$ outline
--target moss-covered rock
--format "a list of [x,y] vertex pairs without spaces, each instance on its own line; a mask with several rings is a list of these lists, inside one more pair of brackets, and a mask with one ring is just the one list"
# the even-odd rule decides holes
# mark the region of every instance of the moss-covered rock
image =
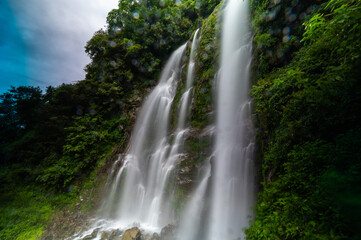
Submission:
[[123,240],[141,240],[141,232],[138,227],[134,227],[125,231],[123,236],[122,239]]

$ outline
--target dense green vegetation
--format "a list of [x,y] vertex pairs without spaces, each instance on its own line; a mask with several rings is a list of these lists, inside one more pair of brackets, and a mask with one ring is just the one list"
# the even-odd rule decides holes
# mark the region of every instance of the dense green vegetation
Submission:
[[[256,208],[257,215],[255,220],[247,231],[248,239],[360,239],[361,183],[360,173],[361,169],[361,118],[361,92],[360,77],[361,51],[360,38],[361,2],[350,0],[332,0],[316,6],[320,2],[302,1],[302,5],[292,6],[295,1],[260,1],[254,1],[254,26],[258,32],[254,39],[256,57],[255,74],[257,82],[252,92],[255,99],[259,130],[259,141],[262,151],[262,188]],[[288,21],[292,13],[299,18],[292,21]],[[275,9],[279,9],[279,14],[268,16]],[[282,31],[274,31],[275,26],[282,26]],[[303,11],[308,14],[303,16],[304,20],[300,17]]]
[[50,218],[54,209],[58,209],[71,202],[81,189],[81,183],[89,179],[89,175],[111,151],[111,147],[122,140],[126,135],[126,131],[121,131],[121,127],[130,125],[126,117],[114,114],[111,118],[107,118],[103,115],[95,113],[93,108],[82,104],[82,95],[77,93],[79,85],[63,85],[55,89],[49,87],[44,95],[39,88],[29,87],[23,87],[13,88],[8,92],[0,96],[2,101],[0,105],[1,113],[1,140],[0,149],[1,153],[0,196],[1,207],[0,228],[0,239],[32,239],[34,235],[41,235],[44,226]]
[[[42,187],[33,185],[29,186],[19,186],[19,184],[14,182],[12,185],[2,186],[2,189],[0,201],[1,205],[0,210],[1,211],[0,222],[1,229],[0,234],[0,239],[11,239],[32,240],[39,239],[42,234],[45,227],[52,218],[52,215],[55,209],[60,209],[73,202],[76,198],[76,192],[70,194],[60,193],[54,194],[48,191],[44,191]],[[1,171],[1,177],[4,177],[4,171],[10,171],[6,169]]]
[[[201,136],[200,132],[212,122],[213,101],[212,96],[212,85],[217,66],[219,38],[218,33],[219,25],[217,21],[219,13],[218,0],[186,1],[120,1],[119,8],[109,12],[106,29],[97,31],[84,48],[93,61],[86,68],[86,79],[75,84],[64,84],[55,88],[49,86],[45,92],[36,87],[13,87],[0,97],[0,239],[38,239],[55,211],[75,201],[87,181],[91,186],[94,173],[114,151],[114,146],[128,141],[136,110],[148,89],[154,86],[162,66],[172,50],[191,38],[195,29],[202,26],[202,35],[196,68],[193,104],[190,121],[196,132],[184,145],[194,166],[205,159],[212,143],[208,137]],[[251,0],[254,55],[252,80],[254,85],[251,93],[255,101],[256,124],[258,128],[260,192],[258,196],[255,219],[246,231],[248,239],[361,239],[361,209],[361,98],[360,71],[361,61],[361,2],[357,0],[304,0]],[[184,195],[185,190],[177,192],[179,203]],[[175,107],[180,97],[181,82],[176,98]]]
[[202,128],[213,123],[213,118],[210,113],[213,111],[213,97],[212,88],[216,72],[218,68],[217,67],[219,51],[218,47],[219,45],[219,38],[217,37],[219,33],[219,24],[218,20],[219,10],[218,6],[213,13],[202,23],[202,33],[200,45],[198,53],[197,70],[195,75],[194,98],[194,102],[192,106],[191,119],[191,125],[198,128]]
[[9,91],[0,95],[0,165],[1,169],[0,180],[0,213],[0,239],[35,239],[39,237],[54,211],[75,200],[75,196],[81,191],[84,183],[91,180],[91,175],[112,152],[117,144],[127,142],[137,109],[148,88],[154,86],[162,66],[172,50],[189,39],[193,32],[212,11],[219,1],[215,0],[205,1],[175,1],[163,0],[161,1],[120,1],[119,8],[111,11],[108,15],[106,29],[97,31],[84,48],[93,61],[86,68],[86,79],[75,84],[64,84],[58,87],[48,87],[45,92],[36,87],[23,86],[16,88],[12,87]]

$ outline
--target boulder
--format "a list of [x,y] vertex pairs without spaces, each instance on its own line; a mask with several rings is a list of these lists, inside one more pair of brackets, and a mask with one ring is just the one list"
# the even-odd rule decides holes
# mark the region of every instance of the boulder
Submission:
[[121,236],[123,233],[124,232],[119,229],[117,229],[112,231],[111,231],[110,235],[109,240],[120,240],[122,239]]
[[142,232],[141,240],[160,240],[160,237],[158,233],[150,233]]
[[159,235],[160,234],[154,233],[150,239],[151,240],[160,240],[161,239]]
[[141,240],[141,233],[139,229],[140,228],[134,227],[133,228],[126,230],[122,238],[122,240]]
[[175,239],[176,229],[176,225],[174,224],[170,224],[166,225],[166,226],[162,228],[160,235],[160,240],[173,240]]
[[124,232],[119,229],[114,229],[116,230],[106,231],[105,231],[101,233],[101,237],[100,240],[121,240],[122,238],[122,233]]
[[147,232],[143,230],[141,230],[141,239],[144,240],[150,240],[152,236],[152,234]]
[[101,239],[99,240],[109,240],[110,238],[110,234],[111,236],[110,232],[102,232],[101,237]]

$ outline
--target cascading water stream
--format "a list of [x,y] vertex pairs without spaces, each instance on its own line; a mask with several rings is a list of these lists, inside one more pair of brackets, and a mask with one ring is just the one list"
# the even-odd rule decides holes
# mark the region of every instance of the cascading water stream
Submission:
[[199,28],[194,35],[188,67],[186,86],[180,101],[177,125],[175,130],[173,143],[171,145],[168,130],[171,106],[176,93],[177,86],[181,76],[181,68],[182,60],[186,47],[186,43],[177,49],[171,56],[162,72],[160,82],[150,94],[145,102],[139,115],[133,132],[129,151],[123,159],[123,165],[119,168],[121,157],[116,161],[111,172],[112,180],[107,197],[103,205],[102,211],[105,218],[97,221],[92,228],[74,238],[79,239],[99,228],[103,231],[108,231],[112,229],[124,229],[134,226],[139,226],[144,230],[152,232],[160,232],[161,228],[175,220],[174,211],[171,205],[172,184],[176,168],[187,131],[185,123],[189,110],[190,100],[193,85],[196,50],[200,41]]
[[109,207],[108,211],[108,215],[125,227],[130,226],[135,223],[139,224],[143,227],[153,229],[156,231],[164,225],[172,221],[173,217],[173,211],[168,200],[169,194],[166,188],[172,177],[176,159],[170,156],[171,148],[168,137],[168,130],[170,110],[175,94],[181,70],[181,61],[186,45],[186,43],[176,50],[172,55],[164,69],[159,83],[151,93],[144,104],[137,120],[129,151],[124,160],[123,165],[118,172],[115,180],[112,184],[111,191],[106,206]]
[[195,63],[196,53],[200,40],[199,33],[200,29],[197,29],[194,34],[194,36],[192,42],[191,50],[189,60],[187,72],[186,85],[185,91],[182,96],[181,101],[178,121],[177,125],[177,129],[184,129],[185,125],[185,121],[188,114],[188,110],[190,103],[191,91],[193,87],[193,84],[195,72]]
[[204,221],[203,210],[204,212],[204,200],[211,175],[211,168],[210,161],[211,157],[206,160],[204,166],[201,170],[200,179],[198,186],[194,190],[181,216],[179,226],[177,237],[178,240],[197,240],[201,238],[200,236],[202,232],[202,225]]
[[252,214],[251,207],[254,203],[255,192],[254,187],[254,169],[253,165],[254,133],[251,117],[250,99],[248,94],[249,88],[249,75],[251,60],[251,43],[249,25],[248,0],[227,0],[222,15],[221,66],[217,79],[216,132],[214,151],[215,157],[213,163],[210,213],[206,236],[206,240],[233,239],[244,238],[242,228],[246,228]]
[[[217,75],[217,88],[215,143],[212,156],[204,162],[197,183],[185,208],[181,213],[178,232],[176,238],[180,240],[230,240],[244,238],[242,228],[248,227],[248,216],[252,216],[251,207],[254,203],[254,171],[253,167],[254,133],[251,117],[251,102],[248,95],[249,87],[249,70],[251,62],[251,46],[248,16],[248,0],[228,0],[223,10],[222,31],[221,67]],[[112,179],[102,211],[103,218],[97,221],[93,228],[79,235],[74,239],[80,239],[93,230],[100,228],[99,232],[114,229],[126,229],[133,226],[137,226],[146,231],[159,233],[162,227],[176,220],[175,212],[171,205],[172,196],[174,192],[174,179],[187,132],[186,121],[191,100],[195,70],[196,51],[200,42],[199,29],[194,34],[188,66],[186,85],[179,103],[177,124],[174,134],[169,133],[170,112],[181,75],[182,58],[186,48],[186,43],[178,48],[169,59],[162,73],[159,83],[147,98],[138,117],[127,154],[124,158],[118,158],[111,172]],[[101,238],[99,233],[96,239]]]
[[[74,235],[74,239],[81,239],[96,229],[102,229],[98,232],[116,229],[126,229],[134,226],[138,226],[147,231],[154,232],[159,232],[162,227],[167,224],[174,221],[174,210],[171,205],[171,200],[172,190],[170,184],[174,175],[177,159],[178,148],[185,131],[180,129],[173,145],[170,145],[168,130],[171,106],[176,93],[177,86],[181,77],[182,61],[186,47],[186,43],[176,50],[171,56],[162,72],[160,80],[158,84],[150,94],[143,105],[139,115],[133,132],[129,150],[123,160],[123,164],[117,172],[115,171],[120,163],[121,158],[116,161],[111,172],[113,177],[109,190],[108,196],[103,205],[102,211],[103,215],[101,219],[96,221],[92,228],[82,233]],[[100,238],[98,233],[96,239]]]
[[175,134],[175,139],[172,145],[169,157],[173,161],[178,160],[180,154],[181,148],[184,144],[185,136],[188,130],[185,126],[185,122],[188,115],[190,103],[191,92],[193,85],[195,66],[195,62],[196,52],[198,45],[200,41],[199,33],[200,29],[197,29],[194,35],[192,43],[190,56],[188,66],[185,91],[182,96],[180,102],[180,106],[178,116],[177,126]]

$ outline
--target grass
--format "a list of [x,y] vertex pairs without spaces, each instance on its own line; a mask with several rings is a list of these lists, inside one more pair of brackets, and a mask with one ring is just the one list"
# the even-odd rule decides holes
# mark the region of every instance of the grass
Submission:
[[7,186],[5,189],[3,185],[2,190],[2,194],[0,197],[0,239],[7,240],[31,240],[40,239],[47,224],[51,219],[54,212],[75,200],[75,194],[67,193],[55,194],[45,191],[40,186]]

